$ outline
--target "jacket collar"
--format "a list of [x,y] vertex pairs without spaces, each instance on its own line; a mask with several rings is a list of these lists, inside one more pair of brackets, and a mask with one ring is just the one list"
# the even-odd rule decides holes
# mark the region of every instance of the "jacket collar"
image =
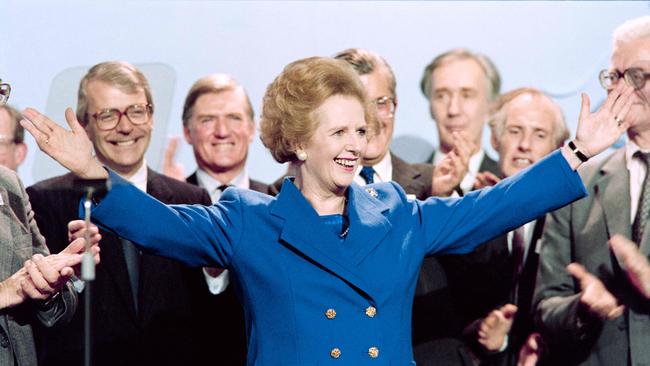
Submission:
[[285,178],[281,191],[271,209],[271,214],[285,219],[280,236],[281,242],[295,249],[307,257],[366,294],[368,298],[374,301],[379,290],[370,286],[371,281],[359,267],[363,261],[381,242],[388,233],[392,226],[384,214],[388,211],[388,206],[372,196],[364,189],[353,183],[347,190],[348,200],[347,204],[349,221],[349,233],[344,243],[333,233],[325,227],[317,213],[289,178]]

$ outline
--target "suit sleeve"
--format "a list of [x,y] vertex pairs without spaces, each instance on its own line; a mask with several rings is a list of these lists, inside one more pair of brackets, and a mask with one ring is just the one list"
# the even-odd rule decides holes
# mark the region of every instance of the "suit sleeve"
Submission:
[[480,244],[526,223],[548,212],[563,206],[586,195],[586,191],[579,174],[572,170],[558,150],[527,169],[502,181],[494,186],[471,192],[461,198],[440,198],[432,197],[424,201],[415,201],[414,212],[418,217],[426,245],[426,254],[443,253],[465,253],[471,251]]
[[597,320],[593,318],[586,318],[584,314],[579,314],[579,290],[566,268],[572,262],[571,247],[571,214],[572,206],[570,205],[551,213],[547,216],[545,229],[541,244],[540,262],[537,277],[533,305],[535,323],[547,339],[574,341],[581,340],[585,336],[587,325],[596,325]]
[[110,178],[113,188],[92,210],[92,218],[95,223],[137,244],[145,251],[177,260],[191,266],[215,266],[223,268],[229,268],[231,256],[244,231],[244,223],[241,198],[238,189],[230,189],[225,192],[219,202],[211,206],[193,205],[166,205],[128,183],[111,171]]
[[[73,316],[77,306],[77,298],[76,293],[73,289],[72,281],[68,281],[60,292],[61,294],[53,305],[46,310],[41,309],[37,306],[35,306],[37,316],[40,322],[46,326],[50,327],[59,322],[66,323],[70,321]],[[26,192],[20,180],[17,180],[22,197],[27,223],[27,227],[31,235],[32,239],[33,254],[41,254],[45,257],[51,253],[46,245],[45,239],[41,234],[34,218],[34,212],[32,208]]]

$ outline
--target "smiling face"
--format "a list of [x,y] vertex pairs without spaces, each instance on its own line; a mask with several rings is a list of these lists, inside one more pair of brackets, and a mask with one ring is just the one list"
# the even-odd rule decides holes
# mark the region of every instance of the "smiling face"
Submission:
[[210,93],[204,94],[197,98],[192,110],[192,115],[184,131],[186,141],[193,146],[194,153],[198,167],[214,176],[226,174],[225,180],[229,181],[240,173],[245,166],[249,145],[252,141],[255,129],[255,125],[250,116],[245,93],[241,87],[216,93]]
[[538,95],[523,94],[508,102],[505,106],[506,120],[500,137],[492,136],[492,144],[499,154],[499,163],[501,171],[504,176],[510,176],[531,165],[556,149],[554,133],[557,115],[551,102],[545,98]]
[[339,195],[351,184],[358,166],[367,146],[366,130],[367,126],[363,107],[358,99],[354,97],[341,95],[335,95],[325,100],[313,113],[317,126],[315,131],[307,143],[297,147],[307,153],[307,159],[299,165],[302,188],[322,195],[333,193]]
[[[616,43],[612,54],[610,71],[617,70],[621,72],[634,67],[641,68],[646,73],[650,73],[650,37],[647,37],[625,42],[620,42]],[[640,134],[646,134],[650,133],[650,80],[646,80],[645,86],[642,89],[635,92],[634,101],[625,119],[630,125],[628,132],[631,137]],[[620,83],[626,81],[622,80],[617,81]]]
[[130,177],[142,166],[145,152],[150,142],[153,122],[153,118],[147,123],[140,125],[133,125],[126,116],[122,116],[118,124],[113,129],[106,131],[98,129],[95,119],[91,116],[99,111],[107,109],[116,109],[122,112],[127,108],[135,104],[147,104],[147,99],[144,91],[128,94],[109,84],[101,81],[90,81],[87,86],[88,112],[89,119],[85,129],[88,136],[93,143],[98,160],[123,176]]
[[436,68],[431,75],[430,108],[431,115],[435,119],[439,135],[441,150],[446,153],[453,147],[453,131],[462,132],[468,140],[474,143],[476,147],[481,147],[481,138],[484,124],[487,119],[489,110],[488,89],[488,84],[485,73],[477,61],[470,59],[458,59],[446,63]]

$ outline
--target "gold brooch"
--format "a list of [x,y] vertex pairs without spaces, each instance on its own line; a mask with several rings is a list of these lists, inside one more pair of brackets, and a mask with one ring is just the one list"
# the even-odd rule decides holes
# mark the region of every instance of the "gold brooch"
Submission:
[[377,198],[378,196],[378,192],[373,188],[366,188],[366,190],[373,198]]

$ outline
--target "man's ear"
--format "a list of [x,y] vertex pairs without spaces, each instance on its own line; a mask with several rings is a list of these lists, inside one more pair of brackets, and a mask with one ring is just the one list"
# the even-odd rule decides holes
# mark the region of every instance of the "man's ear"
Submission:
[[184,126],[183,129],[183,135],[186,142],[190,145],[192,145],[191,137],[190,128],[186,126]]
[[491,137],[490,139],[491,145],[495,151],[499,152],[499,143],[494,130],[492,128],[491,131]]
[[23,142],[19,143],[16,143],[16,145],[14,151],[14,158],[17,167],[21,165],[25,159],[28,151],[28,146]]

